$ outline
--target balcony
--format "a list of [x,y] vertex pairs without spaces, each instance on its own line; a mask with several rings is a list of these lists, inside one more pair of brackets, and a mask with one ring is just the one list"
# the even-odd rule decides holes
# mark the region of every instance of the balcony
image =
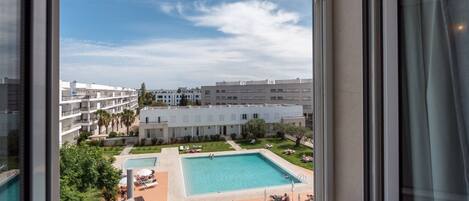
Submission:
[[77,130],[78,130],[82,127],[81,126],[80,124],[75,124],[75,121],[74,123],[66,125],[62,125],[62,127],[61,131],[63,134],[66,133],[71,132]]
[[79,109],[73,109],[75,110],[63,111],[62,112],[61,118],[62,117],[66,117],[81,113],[81,110]]

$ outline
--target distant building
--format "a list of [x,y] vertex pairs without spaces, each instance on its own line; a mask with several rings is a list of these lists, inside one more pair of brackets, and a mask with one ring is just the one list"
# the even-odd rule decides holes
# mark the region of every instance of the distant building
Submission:
[[0,159],[7,158],[9,149],[12,144],[16,147],[16,143],[18,142],[19,130],[19,124],[21,123],[20,108],[20,96],[21,88],[20,83],[18,79],[11,79],[6,77],[0,79],[0,148]]
[[215,86],[202,86],[202,105],[234,105],[257,104],[293,104],[302,105],[305,118],[306,118],[306,126],[312,128],[313,102],[313,79],[293,79],[289,80],[271,80],[249,81],[221,82],[217,82]]
[[97,115],[95,114],[98,109],[106,110],[111,113],[121,112],[125,109],[133,109],[137,108],[138,102],[138,93],[135,89],[102,85],[60,81],[60,104],[59,108],[60,114],[60,121],[59,125],[60,133],[60,140],[61,144],[65,142],[73,142],[78,135],[80,130],[92,132],[94,135],[98,135]]
[[197,88],[190,89],[186,88],[180,88],[176,90],[158,89],[160,90],[149,90],[149,91],[155,98],[155,100],[166,104],[169,106],[178,106],[183,95],[186,96],[187,100],[191,101],[194,104],[198,103],[201,104],[201,90]]
[[223,135],[228,135],[235,134],[240,135],[243,129],[243,125],[251,119],[256,118],[264,119],[269,126],[269,130],[272,130],[272,124],[280,122],[294,124],[298,126],[305,126],[305,119],[303,116],[303,108],[299,105],[283,105],[275,104],[269,105],[238,105],[198,106],[176,107],[149,107],[145,108],[140,111],[139,139],[161,139],[167,142],[172,138],[182,138],[185,136],[206,136],[218,134]]

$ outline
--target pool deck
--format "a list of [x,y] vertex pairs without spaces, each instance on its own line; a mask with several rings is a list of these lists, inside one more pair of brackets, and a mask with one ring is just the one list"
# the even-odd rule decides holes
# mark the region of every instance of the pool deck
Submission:
[[[179,154],[178,148],[173,147],[171,148],[163,148],[161,153],[156,153],[120,156],[116,156],[116,160],[113,165],[117,168],[122,168],[122,165],[126,159],[133,158],[158,157],[158,163],[156,168],[157,172],[167,173],[167,199],[166,199],[155,194],[144,195],[145,200],[189,201],[263,201],[265,193],[268,197],[273,194],[278,194],[291,193],[291,185],[287,185],[265,188],[248,189],[236,191],[217,193],[212,193],[200,195],[186,196],[181,163],[181,157],[190,157],[207,156],[212,153],[216,155],[227,155],[253,153],[260,153],[282,168],[286,170],[291,174],[299,178],[303,182],[300,184],[295,184],[294,191],[304,197],[312,192],[313,186],[313,171],[294,165],[277,155],[266,149],[259,149],[232,151],[201,153],[183,154]],[[164,188],[164,183],[160,183],[159,187]]]

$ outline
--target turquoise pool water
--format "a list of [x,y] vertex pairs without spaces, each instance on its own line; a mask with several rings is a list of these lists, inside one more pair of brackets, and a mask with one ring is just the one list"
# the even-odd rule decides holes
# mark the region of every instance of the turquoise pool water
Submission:
[[124,169],[137,169],[148,168],[152,168],[156,166],[157,158],[155,157],[151,157],[149,158],[144,158],[132,159],[128,159],[126,160],[124,165]]
[[254,188],[263,188],[267,187],[291,184],[293,179],[293,183],[300,183],[300,181],[272,162],[260,154],[256,153],[252,154],[247,154],[223,156],[217,156],[212,160],[208,157],[194,157],[182,158],[182,162],[186,191],[186,195],[194,195],[208,193],[222,192]]
[[9,181],[5,184],[0,186],[0,200],[3,201],[19,201],[19,195],[20,197],[19,190],[19,181],[18,177],[16,177]]

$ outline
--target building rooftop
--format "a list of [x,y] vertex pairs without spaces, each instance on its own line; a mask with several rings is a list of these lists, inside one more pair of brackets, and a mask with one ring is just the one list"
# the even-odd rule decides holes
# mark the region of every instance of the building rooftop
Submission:
[[296,79],[276,80],[268,80],[270,79],[263,80],[243,81],[228,81],[216,82],[216,86],[227,86],[246,85],[256,85],[275,84],[286,84],[305,83],[312,83],[313,81],[313,79],[302,79],[298,78]]
[[289,107],[298,106],[300,105],[292,104],[251,104],[247,105],[213,105],[193,106],[166,106],[150,107],[146,107],[141,110],[145,110],[162,109],[172,109],[176,110],[181,109],[190,109],[209,108],[237,108],[258,107]]
[[70,82],[61,80],[60,83],[60,87],[63,88],[71,88],[73,84],[75,84],[74,88],[80,88],[96,90],[110,90],[129,91],[134,91],[137,89],[131,88],[122,87],[105,85],[96,84],[92,83],[93,84],[87,83],[81,83],[74,81]]

